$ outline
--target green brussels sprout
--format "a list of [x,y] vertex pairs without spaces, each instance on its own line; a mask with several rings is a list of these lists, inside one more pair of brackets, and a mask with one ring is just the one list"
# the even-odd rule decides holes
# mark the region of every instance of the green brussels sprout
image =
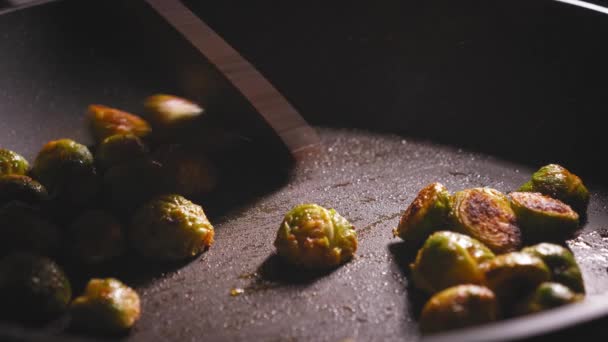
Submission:
[[215,165],[202,154],[189,151],[178,145],[165,145],[154,152],[154,159],[162,165],[163,169],[163,177],[166,182],[168,192],[181,194],[185,196],[195,196],[211,192],[215,187],[217,183],[217,169]]
[[72,325],[78,330],[94,333],[109,334],[115,334],[124,332],[131,328],[140,318],[141,310],[140,299],[137,292],[120,281],[113,278],[108,278],[104,279],[91,279],[87,285],[84,294],[74,299],[70,307],[72,318]]
[[108,168],[120,164],[145,157],[149,152],[147,147],[139,137],[131,134],[120,134],[106,137],[100,144],[96,152],[96,159],[103,168]]
[[48,194],[45,187],[38,182],[27,176],[12,174],[10,175],[0,175],[0,206],[12,201],[18,201],[30,204],[36,204],[48,199]]
[[279,228],[274,244],[279,255],[292,264],[306,268],[315,269],[327,269],[335,267],[351,259],[357,249],[357,235],[353,226],[333,209],[327,209],[315,204],[300,204],[291,209],[285,216]]
[[566,204],[553,198],[538,193],[530,192],[514,192],[510,194],[511,205],[516,215],[518,225],[521,229],[525,239],[530,241],[549,240],[554,240],[562,238],[575,231],[579,225],[579,215]]
[[79,260],[90,264],[103,262],[118,256],[122,254],[125,250],[125,240],[120,222],[115,218],[109,214],[101,210],[88,210],[81,214],[69,227],[69,234],[71,254]]
[[13,201],[5,205],[0,208],[0,234],[2,237],[0,240],[0,256],[15,251],[29,251],[44,255],[53,255],[59,248],[61,240],[61,236],[57,227],[45,219],[43,215],[35,208],[20,202]]
[[129,238],[134,248],[143,256],[155,259],[166,260],[178,260],[192,257],[202,252],[213,244],[214,229],[205,214],[202,207],[179,195],[172,194],[159,196],[151,200],[136,211],[129,229]]
[[62,313],[67,307],[71,298],[71,287],[68,279],[60,267],[53,261],[45,257],[22,253],[15,253],[0,259],[0,309],[1,315],[13,319],[38,321],[51,319]]
[[147,158],[143,158],[114,166],[107,170],[103,180],[106,199],[115,209],[127,212],[135,210],[145,202],[153,197],[167,192],[167,180],[164,176],[164,170],[163,165],[156,161]]
[[550,164],[542,167],[532,175],[531,180],[522,185],[518,191],[523,192],[538,192],[549,196],[559,200],[569,205],[580,214],[586,212],[590,197],[589,192],[580,178],[563,167],[556,164]]
[[94,164],[93,156],[87,147],[70,139],[62,139],[49,142],[41,149],[36,158],[31,172],[33,177],[42,183],[46,188],[51,196],[67,203],[80,206],[90,202],[95,198],[99,190],[99,181]]
[[88,107],[88,113],[94,134],[99,141],[103,141],[104,139],[113,135],[122,134],[131,134],[140,137],[145,137],[151,133],[151,126],[143,119],[136,115],[106,106],[94,104]]
[[29,168],[29,163],[25,158],[18,154],[10,150],[0,148],[0,175],[6,175],[13,174],[24,175],[28,172]]
[[423,246],[418,252],[415,262],[410,265],[412,272],[412,278],[416,287],[431,294],[459,284],[478,284],[483,285],[485,281],[484,274],[479,267],[480,263],[494,258],[494,254],[480,242],[466,235],[447,231],[441,231],[432,234],[426,241]]
[[515,310],[515,315],[522,315],[539,312],[564,305],[581,301],[585,298],[583,295],[574,293],[570,288],[559,283],[545,282],[539,285],[534,292],[516,305]]
[[569,287],[569,288],[578,293],[585,293],[584,283],[580,269],[573,255],[568,249],[556,244],[546,243],[541,243],[536,245],[527,247],[521,250],[523,253],[527,253],[535,256],[543,260],[545,264],[550,268],[552,281],[557,282]]
[[401,237],[407,243],[415,248],[419,248],[431,233],[441,229],[448,224],[448,219],[451,208],[451,199],[448,191],[441,183],[431,183],[423,188],[401,217],[398,227],[393,231],[393,235]]
[[145,100],[144,105],[149,115],[150,120],[156,128],[165,133],[170,133],[169,131],[173,130],[199,117],[204,113],[204,109],[198,105],[186,99],[171,95],[162,94],[158,94],[149,97]]
[[456,226],[456,230],[460,232],[468,235],[480,241],[496,253],[503,253],[517,250],[521,244],[521,233],[519,228],[516,224],[516,217],[506,196],[497,190],[489,188],[475,188],[457,192],[454,196],[451,215]]
[[487,286],[492,289],[501,303],[507,306],[512,303],[514,299],[520,298],[528,294],[541,283],[550,280],[551,276],[550,271],[546,264],[540,258],[526,253],[516,252],[512,252],[507,254],[499,255],[495,258],[485,262],[479,266],[485,275]]
[[423,334],[429,334],[449,330],[468,327],[491,322],[496,320],[498,315],[497,302],[494,293],[489,289],[483,286],[466,284],[448,288],[436,294],[428,300],[423,309],[420,318],[420,329]]

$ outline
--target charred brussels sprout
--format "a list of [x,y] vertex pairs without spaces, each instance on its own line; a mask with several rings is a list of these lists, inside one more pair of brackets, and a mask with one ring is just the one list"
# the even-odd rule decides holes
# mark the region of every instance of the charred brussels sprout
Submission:
[[564,284],[574,291],[580,293],[584,293],[585,291],[582,275],[578,265],[572,253],[567,249],[559,245],[548,243],[541,243],[536,245],[524,248],[521,252],[530,254],[542,259],[549,268],[551,272],[552,281]]
[[423,334],[427,334],[477,325],[494,321],[497,319],[497,302],[494,293],[488,288],[481,286],[467,284],[448,288],[431,297],[424,307],[420,319],[420,329]]
[[519,315],[534,313],[583,300],[583,296],[575,293],[562,284],[550,282],[544,282],[537,287],[535,291],[521,302],[516,305],[515,313]]
[[92,333],[113,334],[124,332],[132,327],[140,317],[141,310],[140,305],[140,299],[138,295],[135,291],[118,280],[111,278],[105,279],[91,279],[87,285],[84,294],[74,299],[70,307],[72,315],[72,324],[76,329]]
[[116,165],[145,157],[149,152],[147,147],[140,138],[131,134],[119,135],[121,134],[108,137],[103,140],[98,147],[96,153],[96,158],[99,164],[104,168],[108,168]]
[[66,309],[71,297],[71,287],[68,279],[60,267],[50,259],[29,254],[17,253],[8,256],[0,260],[0,307],[3,317],[24,320],[45,320],[53,318]]
[[453,202],[452,215],[457,231],[468,235],[480,241],[496,253],[502,253],[517,250],[521,244],[521,235],[519,227],[516,224],[516,217],[506,196],[498,191],[490,188],[476,188],[465,190],[455,193]]
[[149,97],[145,100],[144,105],[149,115],[150,120],[161,135],[170,135],[182,126],[201,116],[205,110],[202,107],[186,99],[171,95],[162,94],[158,94]]
[[441,183],[432,183],[423,188],[401,217],[398,228],[394,231],[394,235],[401,237],[407,243],[417,249],[431,233],[445,227],[447,223],[451,206],[450,199],[450,195],[447,189]]
[[118,256],[124,252],[125,248],[125,240],[120,222],[109,214],[101,210],[88,210],[82,214],[70,225],[69,230],[70,247],[73,255],[79,260],[89,264],[103,262]]
[[494,258],[494,254],[480,242],[463,234],[445,231],[433,233],[418,252],[415,262],[411,266],[413,279],[415,286],[431,294],[459,284],[484,284],[484,275],[479,267],[480,263]]
[[95,167],[93,156],[87,147],[72,140],[68,139],[62,139],[48,142],[38,154],[31,172],[34,178],[40,181],[46,188],[51,196],[62,200],[70,204],[79,205],[83,205],[94,199],[98,192],[99,188],[99,181]]
[[315,204],[301,204],[290,210],[285,216],[279,228],[274,244],[278,254],[292,264],[311,269],[327,269],[335,267],[351,259],[357,248],[357,235],[353,226],[333,209],[327,209]]
[[586,211],[589,202],[590,194],[580,178],[563,167],[556,164],[550,164],[542,167],[533,174],[531,180],[520,187],[519,191],[524,192],[538,192],[557,199],[569,205],[580,214]]
[[18,201],[30,204],[37,204],[47,199],[48,194],[45,187],[38,182],[27,176],[11,174],[12,175],[0,175],[0,206],[12,201]]
[[98,141],[102,141],[106,138],[117,134],[121,135],[130,134],[140,137],[146,137],[151,131],[151,127],[146,121],[139,116],[116,109],[101,105],[90,105],[88,109],[88,114],[92,125],[93,131]]
[[11,202],[0,208],[0,234],[2,237],[0,240],[0,256],[15,251],[29,251],[44,255],[53,255],[58,249],[61,241],[60,237],[60,233],[56,226],[46,220],[40,211],[21,202]]
[[551,276],[550,271],[546,264],[539,258],[529,254],[516,252],[500,255],[493,259],[483,263],[480,266],[485,275],[486,281],[489,288],[493,290],[502,304],[507,306],[512,303],[513,299],[520,298],[528,294],[542,282],[549,281]]
[[511,201],[511,205],[516,215],[518,224],[521,228],[523,234],[526,239],[534,241],[545,240],[554,240],[562,238],[573,232],[578,228],[579,220],[579,215],[566,204],[560,201],[539,193],[527,192],[514,192],[510,194]]
[[204,213],[203,208],[179,195],[162,195],[150,201],[137,210],[133,218],[129,233],[130,240],[134,248],[143,256],[155,259],[166,260],[178,260],[192,257],[202,252],[213,243],[214,229]]
[[135,210],[146,201],[157,195],[167,192],[168,185],[164,184],[168,181],[164,176],[164,172],[163,165],[158,162],[151,159],[143,158],[111,167],[106,172],[103,179],[105,196],[110,205],[116,209],[123,211],[130,211]]
[[154,154],[154,158],[162,165],[163,171],[163,179],[165,180],[168,192],[177,193],[187,196],[194,196],[208,193],[214,189],[217,183],[217,169],[214,163],[209,160],[199,152],[190,151],[178,145],[167,145],[158,149]]
[[18,154],[10,150],[6,149],[0,149],[0,175],[6,175],[13,174],[24,175],[28,172],[29,168],[29,164],[25,158]]

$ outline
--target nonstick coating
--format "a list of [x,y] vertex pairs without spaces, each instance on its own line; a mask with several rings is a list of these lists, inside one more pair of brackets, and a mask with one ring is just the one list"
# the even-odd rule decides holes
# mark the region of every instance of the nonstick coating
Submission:
[[[259,149],[271,143],[257,137],[227,158],[227,183],[222,192],[202,200],[216,229],[216,242],[209,251],[189,262],[159,265],[128,256],[118,268],[102,268],[75,274],[77,293],[87,276],[117,276],[138,289],[143,298],[143,318],[125,339],[140,341],[217,341],[380,341],[419,340],[416,320],[424,298],[409,286],[407,265],[413,255],[391,233],[401,214],[422,186],[439,180],[452,191],[486,185],[505,192],[514,190],[545,162],[555,161],[582,175],[592,194],[587,223],[579,236],[567,242],[583,271],[589,302],[603,302],[608,288],[608,193],[599,164],[593,164],[600,151],[590,143],[600,136],[577,131],[594,126],[593,107],[580,107],[583,117],[576,120],[576,148],[565,150],[565,158],[560,158],[559,149],[570,144],[560,139],[567,130],[568,110],[552,104],[553,114],[539,109],[540,101],[531,103],[541,117],[517,113],[517,120],[530,119],[537,131],[527,126],[518,134],[515,123],[503,119],[506,111],[495,107],[500,114],[490,118],[458,101],[450,114],[427,117],[425,110],[448,108],[438,104],[420,102],[409,114],[400,116],[388,110],[399,103],[378,102],[387,94],[366,83],[372,101],[378,103],[379,113],[373,117],[367,99],[336,90],[338,100],[352,99],[341,112],[336,99],[310,100],[310,94],[321,94],[342,82],[347,90],[354,91],[355,85],[318,72],[318,84],[306,78],[302,70],[293,73],[309,82],[309,93],[289,81],[280,62],[272,73],[270,59],[245,40],[237,40],[234,30],[225,29],[227,36],[243,46],[246,56],[263,67],[270,78],[277,77],[295,105],[306,109],[301,113],[315,124],[323,143],[321,153],[307,157],[303,163],[288,168],[282,149],[268,153]],[[65,1],[0,16],[0,33],[0,146],[20,151],[31,160],[42,144],[51,139],[69,136],[87,143],[92,142],[82,116],[87,103],[100,102],[138,112],[142,97],[158,91],[188,95],[199,89],[177,76],[171,55],[177,51],[194,70],[203,70],[216,85],[223,82],[171,29],[162,26],[149,7],[137,7],[137,17],[127,11],[118,13],[112,1],[94,5],[76,1]],[[360,246],[356,258],[344,266],[324,274],[311,274],[293,269],[277,260],[272,244],[281,218],[293,205],[310,201],[336,209],[358,228]],[[0,323],[0,339],[86,340],[91,338],[64,331],[69,319],[64,317],[43,327],[26,327],[10,323]],[[250,109],[227,85],[209,87],[222,90],[222,101],[208,104],[212,107],[228,103],[244,116],[243,122],[254,122]],[[596,101],[589,91],[601,92],[593,82],[573,95]],[[105,29],[87,15],[102,13],[113,28]],[[551,132],[534,125],[550,118],[560,118],[561,126],[550,122]],[[137,40],[144,37],[140,25],[154,33],[153,44]],[[529,334],[555,328],[543,320]],[[207,15],[219,23],[222,12],[220,5]],[[474,144],[471,132],[482,130],[483,143]],[[570,308],[585,316],[590,307],[582,305]],[[452,84],[462,75],[447,73],[446,82]],[[154,46],[168,46],[178,50],[162,53]],[[283,52],[283,57],[297,55],[298,47]],[[234,287],[245,291],[235,298],[229,294]],[[466,135],[453,134],[453,128],[464,128]],[[329,30],[329,18],[317,24]],[[520,100],[533,101],[519,92],[514,91]],[[463,89],[454,89],[455,96],[463,96]],[[505,122],[508,130],[501,129],[496,122]],[[283,33],[267,30],[267,37]],[[459,61],[463,66],[472,70],[474,65]],[[386,70],[378,66],[380,80]],[[480,87],[482,94],[489,95],[487,88]],[[264,125],[252,126],[264,132]],[[607,312],[600,310],[590,319]],[[509,88],[501,84],[496,91]],[[335,73],[346,72],[338,66]],[[513,145],[518,153],[506,148]]]

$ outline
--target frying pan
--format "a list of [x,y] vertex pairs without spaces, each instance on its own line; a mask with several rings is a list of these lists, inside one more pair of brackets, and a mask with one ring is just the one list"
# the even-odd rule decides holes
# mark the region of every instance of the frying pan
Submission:
[[[286,143],[237,84],[150,6],[143,2],[108,1],[93,3],[67,0],[0,15],[0,144],[32,158],[45,141],[64,136],[91,143],[81,115],[88,103],[99,102],[138,112],[143,97],[160,91],[190,96],[210,109],[210,117],[246,137],[226,155],[223,188],[212,196],[201,200],[217,230],[216,244],[200,257],[178,265],[157,265],[129,256],[117,267],[88,270],[74,285],[78,293],[86,276],[116,276],[137,288],[143,296],[143,318],[125,339],[147,341],[161,340],[368,341],[419,340],[416,321],[423,299],[408,282],[407,263],[412,253],[391,237],[391,230],[418,190],[431,181],[440,181],[453,191],[476,186],[490,186],[505,192],[517,188],[538,166],[555,161],[583,177],[592,193],[587,223],[578,236],[568,242],[582,268],[588,294],[586,302],[543,313],[429,338],[442,341],[511,340],[589,335],[603,336],[608,313],[608,222],[602,117],[608,72],[607,21],[601,12],[553,1],[386,1],[376,4],[334,5],[183,1],[185,5],[234,47],[265,76],[318,132],[322,147],[295,162]],[[271,244],[282,216],[293,204],[312,201],[335,209],[356,224],[361,244],[355,260],[327,274],[302,273],[279,262]],[[40,328],[5,322],[0,325],[0,338],[11,340],[88,340],[92,338],[65,331],[67,316]],[[230,297],[231,288],[244,288],[242,296]]]

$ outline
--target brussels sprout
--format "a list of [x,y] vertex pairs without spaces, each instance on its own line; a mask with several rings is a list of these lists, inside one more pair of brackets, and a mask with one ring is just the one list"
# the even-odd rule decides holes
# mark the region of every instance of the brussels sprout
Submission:
[[569,205],[580,214],[585,212],[589,202],[590,196],[587,189],[580,178],[563,167],[556,164],[550,164],[542,167],[532,175],[532,179],[520,187],[519,191],[524,192],[538,192],[549,196],[559,200]]
[[0,208],[0,241],[0,256],[15,251],[29,251],[45,255],[52,255],[58,250],[60,243],[60,233],[56,226],[45,220],[38,210],[21,202],[10,202]]
[[18,201],[30,204],[37,204],[47,199],[48,194],[44,186],[38,182],[27,176],[11,174],[12,175],[4,175],[0,176],[0,206],[12,201]]
[[131,134],[118,134],[105,138],[100,144],[96,152],[96,158],[98,162],[103,168],[108,168],[123,163],[145,157],[149,152],[147,147],[139,137]]
[[441,231],[432,234],[426,241],[423,246],[418,252],[415,262],[410,265],[415,286],[431,294],[459,284],[484,284],[484,275],[479,267],[480,263],[494,258],[494,254],[480,242],[468,236],[453,232]]
[[81,214],[69,227],[70,239],[70,246],[73,256],[86,263],[97,263],[106,261],[122,254],[125,249],[125,239],[123,235],[121,224],[111,215],[101,210],[88,210]]
[[29,164],[25,158],[18,154],[10,150],[0,148],[0,175],[6,175],[13,174],[24,175],[28,172],[29,168]]
[[136,209],[146,201],[157,195],[167,192],[167,180],[163,175],[164,170],[162,165],[158,162],[151,159],[143,158],[114,166],[107,170],[104,176],[104,187],[106,198],[114,208],[128,212]]
[[495,321],[498,315],[497,303],[494,293],[487,287],[467,284],[451,287],[440,292],[431,297],[424,307],[420,317],[420,328],[422,333],[426,334],[472,326]]
[[415,248],[420,247],[427,237],[433,232],[439,230],[448,224],[448,219],[451,206],[450,199],[450,195],[447,189],[441,183],[431,183],[422,189],[417,196],[404,213],[401,218],[397,229],[393,232],[395,236],[399,236],[407,243]]
[[155,160],[161,164],[163,169],[163,177],[166,182],[168,192],[177,193],[187,196],[192,196],[204,194],[213,190],[217,183],[217,169],[215,165],[202,154],[189,151],[178,145],[165,145],[157,150],[154,154]]
[[357,247],[357,235],[353,226],[333,209],[327,209],[315,204],[301,204],[290,210],[285,216],[279,228],[274,244],[279,255],[292,264],[306,268],[315,269],[327,269],[335,267],[351,259],[356,251]]
[[87,285],[84,294],[74,299],[70,307],[72,315],[72,325],[77,329],[93,333],[112,334],[124,332],[131,328],[138,321],[141,312],[140,299],[136,291],[114,278],[108,278],[104,279],[91,279]]
[[94,199],[98,192],[99,188],[99,181],[95,167],[93,156],[87,147],[70,139],[61,139],[53,141],[47,143],[38,154],[31,172],[34,178],[42,183],[53,197],[74,205],[83,205]]
[[494,291],[501,303],[508,306],[515,299],[526,295],[543,282],[549,281],[551,276],[550,271],[546,264],[539,258],[529,254],[517,252],[511,252],[511,253],[500,255],[493,259],[481,264],[480,267],[484,273],[488,287]]
[[162,94],[159,94],[148,97],[145,101],[144,105],[148,113],[149,113],[151,122],[156,126],[164,128],[170,128],[198,117],[203,114],[204,110],[198,105],[186,99],[171,95]]
[[552,281],[564,284],[574,291],[580,293],[584,293],[585,291],[582,275],[578,265],[573,255],[568,249],[556,244],[546,243],[541,243],[536,245],[524,248],[521,252],[530,254],[542,259],[549,268],[551,272],[551,277]]
[[131,134],[140,137],[146,137],[151,131],[151,127],[146,121],[139,116],[106,106],[100,105],[90,105],[88,108],[88,114],[92,124],[93,131],[98,141],[102,141],[106,138],[118,134]]
[[584,296],[575,293],[562,284],[550,282],[544,282],[539,285],[533,293],[521,302],[516,305],[515,312],[518,315],[530,314],[557,307],[567,304],[577,302],[583,300]]
[[0,309],[4,317],[23,320],[45,320],[53,318],[66,309],[71,297],[71,287],[68,279],[60,267],[50,259],[43,257],[21,253],[14,253],[0,260]]
[[508,199],[505,195],[496,190],[489,188],[475,188],[465,190],[455,193],[453,201],[452,216],[456,226],[456,230],[460,232],[468,235],[480,241],[496,253],[502,253],[517,250],[521,244],[521,235],[519,227],[516,224],[516,218]]
[[521,229],[525,239],[533,241],[546,240],[554,240],[565,237],[573,232],[578,228],[579,220],[579,215],[566,204],[560,201],[539,193],[529,192],[514,192],[510,194],[511,201],[511,205],[517,217],[517,222]]
[[134,248],[143,256],[155,259],[166,260],[178,260],[192,257],[202,252],[213,243],[214,229],[205,214],[202,207],[179,195],[162,195],[151,200],[136,211],[129,230],[129,238]]

